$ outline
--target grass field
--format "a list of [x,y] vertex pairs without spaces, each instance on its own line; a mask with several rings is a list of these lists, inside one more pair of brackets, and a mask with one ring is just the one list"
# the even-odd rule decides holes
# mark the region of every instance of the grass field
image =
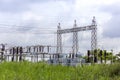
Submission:
[[81,67],[73,67],[57,65],[50,65],[43,63],[38,63],[22,62],[5,62],[0,64],[0,80],[120,80],[120,64],[116,63],[117,64],[107,65],[104,64],[100,65],[83,66]]

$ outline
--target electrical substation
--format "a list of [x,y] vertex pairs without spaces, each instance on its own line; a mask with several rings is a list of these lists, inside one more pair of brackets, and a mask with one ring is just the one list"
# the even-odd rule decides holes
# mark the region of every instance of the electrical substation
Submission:
[[[0,46],[1,46],[0,51],[0,60],[3,61],[18,61],[16,62],[27,60],[25,59],[29,59],[29,61],[33,62],[37,62],[42,61],[46,62],[50,64],[55,64],[72,65],[76,65],[78,63],[83,63],[86,61],[83,59],[79,57],[82,57],[78,54],[79,46],[78,48],[79,44],[79,42],[78,38],[79,40],[78,32],[87,31],[91,31],[91,51],[95,51],[93,50],[97,49],[97,26],[96,22],[95,17],[93,17],[92,22],[90,25],[81,26],[77,26],[76,20],[74,20],[74,24],[73,28],[66,29],[62,29],[60,23],[58,23],[56,34],[57,40],[56,38],[57,42],[56,40],[56,46],[50,45],[41,45],[41,44],[29,46],[24,47],[22,46],[14,46],[6,48],[7,45],[9,45],[9,44],[5,45],[7,44],[2,44]],[[72,33],[73,37],[72,38],[72,48],[71,46],[72,51],[71,53],[67,52],[67,54],[64,54],[63,49],[62,42],[63,44],[62,39],[62,35],[66,34],[70,34],[68,33]],[[52,48],[53,49],[54,47],[55,51],[53,52]]]

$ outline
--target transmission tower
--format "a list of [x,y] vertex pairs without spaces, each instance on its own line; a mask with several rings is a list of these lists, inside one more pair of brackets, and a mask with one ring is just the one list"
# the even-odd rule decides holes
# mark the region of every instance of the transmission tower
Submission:
[[60,24],[59,22],[57,33],[57,53],[62,53],[62,36],[60,35],[67,33],[73,33],[73,44],[72,48],[73,50],[73,54],[76,54],[78,51],[78,32],[81,31],[86,31],[91,30],[91,49],[92,51],[96,49],[97,49],[97,26],[96,22],[95,17],[93,17],[92,22],[92,24],[87,26],[79,27],[77,27],[76,21],[75,19],[73,28],[69,29],[61,29]]

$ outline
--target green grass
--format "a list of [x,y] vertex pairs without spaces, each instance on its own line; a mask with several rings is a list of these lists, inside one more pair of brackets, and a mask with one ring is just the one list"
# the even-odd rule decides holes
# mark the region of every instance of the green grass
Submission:
[[106,64],[100,65],[85,66],[79,67],[72,67],[57,65],[50,65],[43,63],[38,63],[22,62],[3,62],[5,63],[0,63],[0,80],[120,80],[120,64],[104,65]]

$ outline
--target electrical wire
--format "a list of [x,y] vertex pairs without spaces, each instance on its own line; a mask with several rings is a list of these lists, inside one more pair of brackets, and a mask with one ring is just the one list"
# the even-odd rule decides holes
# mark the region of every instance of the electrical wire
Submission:
[[[17,29],[31,29],[29,28],[33,29],[37,28],[35,29],[39,30],[37,29],[42,30],[56,30],[56,28],[41,28],[37,26],[38,27],[31,26],[27,27],[27,25],[25,26],[21,26],[13,25],[1,24],[0,22],[0,28],[11,28],[14,29],[12,28]],[[4,26],[5,27],[3,27],[3,26]]]
[[[56,34],[56,28],[45,28],[35,27],[37,28],[33,27],[21,26],[14,25],[2,24],[0,22],[0,31],[1,29],[0,33],[11,33],[11,34],[14,33],[18,33],[25,34],[23,33],[36,34]],[[4,27],[3,28],[3,26],[4,26]],[[7,28],[7,29],[6,30],[6,28]],[[5,32],[3,32],[3,31],[4,31]]]

